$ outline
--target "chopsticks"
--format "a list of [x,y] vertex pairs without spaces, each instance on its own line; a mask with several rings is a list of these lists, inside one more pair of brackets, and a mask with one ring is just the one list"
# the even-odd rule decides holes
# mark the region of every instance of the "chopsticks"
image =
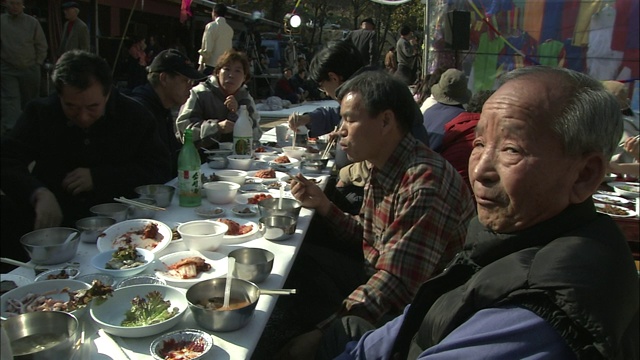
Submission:
[[36,270],[36,265],[26,263],[11,259],[10,258],[0,257],[0,262],[16,266],[28,268]]
[[118,198],[114,198],[115,201],[129,205],[131,205],[146,209],[158,211],[164,211],[167,209],[165,208],[156,206],[143,203],[122,197]]
[[[321,154],[321,158],[327,158],[330,152],[331,148],[336,142],[337,137],[331,137],[331,138],[327,145]],[[337,126],[336,127],[335,125],[333,133],[337,131]]]

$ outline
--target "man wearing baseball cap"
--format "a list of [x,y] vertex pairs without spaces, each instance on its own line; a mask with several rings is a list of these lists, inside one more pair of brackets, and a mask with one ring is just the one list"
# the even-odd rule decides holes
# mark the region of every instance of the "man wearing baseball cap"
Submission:
[[66,21],[62,27],[61,42],[58,51],[58,56],[62,55],[64,52],[75,49],[89,51],[90,49],[89,31],[87,25],[82,20],[78,18],[79,10],[79,6],[77,2],[71,1],[62,4],[62,8]]
[[176,49],[168,49],[159,53],[147,69],[148,73],[147,77],[148,83],[134,89],[131,96],[145,106],[153,115],[157,122],[160,136],[171,154],[171,168],[174,174],[177,170],[177,156],[182,144],[176,136],[176,132],[174,128],[174,118],[171,109],[179,107],[186,102],[190,95],[190,91],[193,85],[207,77],[195,69],[191,61],[184,55]]

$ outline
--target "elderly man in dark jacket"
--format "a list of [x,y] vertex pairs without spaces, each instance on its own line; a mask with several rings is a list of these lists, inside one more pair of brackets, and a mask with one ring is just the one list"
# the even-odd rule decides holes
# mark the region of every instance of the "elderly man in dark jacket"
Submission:
[[[470,178],[477,204],[478,215],[469,225],[465,247],[442,273],[422,284],[413,301],[400,316],[374,331],[368,332],[357,342],[350,342],[338,359],[443,359],[512,359],[535,358],[562,359],[638,359],[639,303],[638,277],[629,248],[621,231],[608,215],[597,213],[591,196],[601,183],[610,157],[622,133],[622,123],[617,102],[598,81],[580,73],[561,68],[528,67],[512,71],[502,78],[503,83],[484,105],[469,163]],[[351,337],[362,333],[364,321],[351,317],[335,327],[338,335],[325,337],[336,341],[352,329]],[[334,358],[339,347],[335,342],[326,346],[323,358]]]
[[346,39],[351,41],[360,53],[364,66],[377,66],[379,51],[377,47],[377,36],[375,30],[375,23],[371,18],[367,18],[361,21],[361,28],[350,32]]

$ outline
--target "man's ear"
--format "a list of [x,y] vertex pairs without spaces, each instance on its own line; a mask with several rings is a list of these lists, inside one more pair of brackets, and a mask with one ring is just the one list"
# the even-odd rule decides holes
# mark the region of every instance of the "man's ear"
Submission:
[[381,127],[383,134],[389,134],[393,127],[394,126],[391,126],[396,124],[395,114],[389,109],[388,109],[384,111],[379,115],[381,123]]
[[342,77],[339,75],[333,72],[328,72],[328,74],[329,80],[340,83],[342,82]]
[[571,203],[581,203],[591,196],[597,189],[601,183],[607,169],[607,163],[602,154],[596,153],[590,153],[585,155],[579,160],[580,164],[580,168],[577,176],[572,186],[570,199]]

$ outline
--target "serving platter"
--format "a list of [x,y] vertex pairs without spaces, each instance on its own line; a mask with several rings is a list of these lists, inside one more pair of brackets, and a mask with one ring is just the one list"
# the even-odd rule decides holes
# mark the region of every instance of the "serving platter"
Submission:
[[605,203],[616,205],[625,205],[630,203],[632,202],[624,198],[617,196],[601,194],[595,194],[591,196],[594,200]]
[[[97,245],[99,251],[103,252],[114,249],[124,245],[130,241],[134,246],[143,248],[149,250],[153,253],[157,253],[167,247],[172,240],[172,232],[170,227],[160,221],[149,219],[136,219],[134,220],[127,220],[113,225],[106,229],[102,234],[98,236]],[[155,223],[159,229],[155,241],[148,239],[143,239],[142,230],[150,223]]]
[[[622,218],[626,218],[633,217],[637,215],[635,211],[625,208],[621,206],[608,204],[595,203],[596,208],[597,212],[604,214],[606,214],[612,217]],[[615,209],[621,212],[623,212],[626,214],[615,214],[607,211],[606,209],[611,209],[611,208]]]
[[160,266],[164,265],[168,267],[183,259],[190,257],[200,257],[204,259],[207,264],[211,265],[211,269],[205,272],[199,273],[195,278],[183,279],[172,275],[164,268],[155,268],[155,275],[159,278],[163,280],[169,285],[182,288],[188,288],[192,285],[198,282],[218,277],[225,276],[227,272],[227,267],[228,257],[225,255],[217,252],[205,251],[190,251],[181,251],[163,256],[159,259],[161,263]]
[[[252,227],[251,231],[241,235],[223,235],[223,245],[238,244],[243,243],[247,241],[252,240],[257,233],[258,233],[259,227],[256,223],[251,221],[238,219],[234,220],[235,219],[227,219],[234,221],[240,225],[240,226],[251,225]],[[219,221],[220,219],[216,219]]]

